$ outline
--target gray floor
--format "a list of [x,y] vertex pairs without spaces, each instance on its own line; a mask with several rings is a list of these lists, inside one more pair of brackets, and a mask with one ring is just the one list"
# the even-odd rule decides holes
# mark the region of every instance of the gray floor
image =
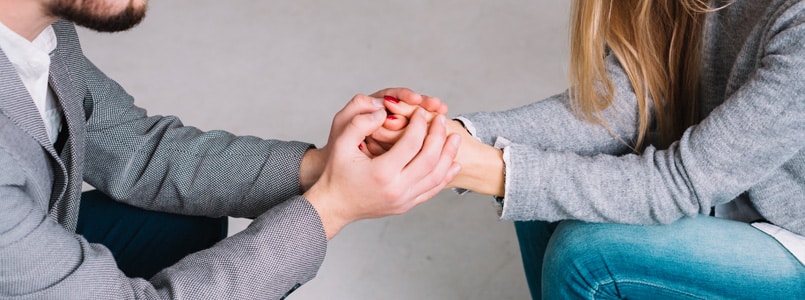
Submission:
[[[324,144],[332,117],[355,93],[369,93],[387,86],[405,86],[442,99],[450,105],[450,115],[482,110],[500,110],[536,101],[566,88],[568,0],[481,0],[395,0],[391,1],[345,0],[240,1],[174,0],[152,2],[149,15],[142,25],[129,32],[110,35],[80,31],[85,52],[106,73],[120,82],[151,114],[178,115],[185,123],[204,129],[224,129],[235,133],[269,138],[302,140],[320,145]],[[403,216],[357,222],[346,229],[329,244],[327,257],[316,279],[299,289],[290,299],[527,299],[529,295],[524,279],[512,223],[498,221],[491,198],[476,195],[458,196],[451,192],[445,192]],[[246,220],[232,219],[233,233],[249,225]]]

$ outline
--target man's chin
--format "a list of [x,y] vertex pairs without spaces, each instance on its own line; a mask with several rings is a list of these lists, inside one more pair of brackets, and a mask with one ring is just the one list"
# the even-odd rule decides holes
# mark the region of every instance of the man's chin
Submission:
[[139,8],[130,3],[124,10],[114,15],[102,16],[96,14],[90,9],[83,9],[69,4],[61,5],[56,5],[51,7],[51,13],[56,16],[86,28],[100,32],[115,32],[124,31],[132,28],[139,24],[144,19],[147,8],[144,2]]

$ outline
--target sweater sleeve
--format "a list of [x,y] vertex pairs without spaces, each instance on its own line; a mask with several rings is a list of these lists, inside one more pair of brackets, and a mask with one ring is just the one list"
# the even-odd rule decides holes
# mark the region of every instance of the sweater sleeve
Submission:
[[514,143],[532,146],[539,149],[573,152],[582,155],[590,155],[602,153],[613,154],[629,153],[637,134],[637,106],[636,97],[627,76],[615,56],[611,54],[606,57],[606,66],[608,75],[613,84],[614,92],[614,102],[602,112],[608,126],[603,126],[587,121],[580,120],[571,107],[567,91],[527,105],[509,110],[494,112],[480,112],[458,116],[472,134],[486,144],[493,145],[498,137],[502,136]]
[[587,157],[568,151],[557,151],[515,141],[503,150],[506,163],[506,189],[502,218],[519,220],[540,219],[544,220],[577,219],[588,221],[648,224],[671,222],[685,216],[706,212],[711,206],[729,201],[764,179],[802,150],[805,139],[805,82],[798,80],[805,75],[805,27],[801,14],[791,13],[796,7],[786,12],[774,23],[762,45],[757,67],[749,79],[699,124],[688,129],[679,140],[663,151],[650,147],[640,155],[631,154],[618,157],[604,154]]

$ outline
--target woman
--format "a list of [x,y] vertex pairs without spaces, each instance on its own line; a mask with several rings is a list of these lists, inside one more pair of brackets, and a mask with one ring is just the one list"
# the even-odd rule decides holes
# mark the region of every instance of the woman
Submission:
[[[496,196],[502,219],[515,221],[530,289],[534,298],[560,299],[583,298],[724,298],[791,299],[805,296],[805,83],[801,79],[805,74],[805,1],[783,0],[704,1],[700,0],[576,0],[572,12],[571,88],[566,92],[532,104],[505,111],[468,114],[449,124],[449,130],[464,135],[457,160],[463,167],[451,186]],[[402,126],[411,107],[395,103],[387,108],[398,115],[385,123],[388,130],[372,135],[368,149],[378,154]]]

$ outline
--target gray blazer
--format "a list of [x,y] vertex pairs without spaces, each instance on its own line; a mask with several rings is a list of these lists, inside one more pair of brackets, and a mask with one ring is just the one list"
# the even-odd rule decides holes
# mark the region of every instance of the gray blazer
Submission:
[[[74,27],[71,23],[60,21],[53,25],[58,38],[58,46],[51,56],[50,85],[57,95],[63,112],[68,138],[60,153],[49,142],[41,118],[23,84],[4,53],[0,49],[0,299],[151,299],[158,298],[211,299],[277,299],[314,277],[325,255],[326,239],[318,213],[299,195],[298,170],[301,157],[310,144],[234,136],[222,131],[202,132],[196,128],[185,126],[175,117],[148,116],[118,84],[104,75],[82,53]],[[110,251],[101,245],[89,243],[75,232],[82,181],[86,181],[117,200],[142,208],[192,215],[254,217],[254,222],[246,229],[209,249],[192,254],[149,279],[127,277],[118,269]]]

